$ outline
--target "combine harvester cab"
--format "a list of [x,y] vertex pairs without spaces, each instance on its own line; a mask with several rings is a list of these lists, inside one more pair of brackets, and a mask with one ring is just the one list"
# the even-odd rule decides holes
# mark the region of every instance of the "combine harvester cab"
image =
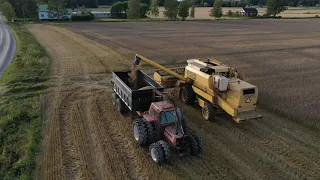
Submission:
[[231,116],[238,123],[248,120],[261,118],[262,116],[256,112],[256,105],[258,97],[258,88],[250,83],[244,81],[240,73],[239,74],[235,68],[232,68],[218,61],[209,59],[205,61],[194,59],[187,60],[188,65],[184,68],[179,68],[169,69],[158,64],[140,55],[136,55],[136,61],[138,65],[141,60],[159,69],[154,74],[154,80],[161,84],[167,89],[174,89],[176,95],[180,96],[181,100],[186,104],[191,105],[195,103],[199,104],[202,108],[202,115],[205,120],[214,120],[217,113],[220,112],[225,112]]

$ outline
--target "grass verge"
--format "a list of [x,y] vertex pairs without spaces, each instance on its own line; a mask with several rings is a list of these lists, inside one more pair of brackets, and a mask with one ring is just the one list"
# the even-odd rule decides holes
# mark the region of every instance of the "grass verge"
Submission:
[[17,48],[15,56],[13,60],[1,78],[3,92],[1,92],[0,105],[0,175],[1,179],[33,179],[33,171],[35,168],[35,158],[39,151],[39,142],[41,138],[40,98],[40,91],[45,88],[44,82],[48,74],[49,64],[49,57],[46,51],[25,28],[22,23],[12,23],[10,26],[15,35],[17,43]]

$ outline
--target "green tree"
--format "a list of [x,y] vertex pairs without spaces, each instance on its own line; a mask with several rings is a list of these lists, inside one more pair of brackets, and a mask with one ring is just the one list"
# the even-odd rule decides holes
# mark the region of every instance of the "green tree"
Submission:
[[151,15],[156,17],[159,16],[159,7],[158,9],[159,5],[159,0],[152,0],[151,6],[151,10],[149,11],[151,11]]
[[16,14],[18,14],[20,10],[21,14],[21,17],[25,17],[23,18],[30,17],[28,18],[37,17],[38,15],[38,11],[37,13],[38,8],[36,0],[18,0],[17,3],[18,3],[16,8],[18,9],[16,9],[14,8],[16,12]]
[[48,9],[50,13],[53,17],[57,17],[58,20],[60,20],[62,16],[63,16],[67,13],[66,6],[66,1],[64,0],[48,0]]
[[144,3],[140,3],[140,17],[147,17],[147,15],[146,15],[150,9],[150,6],[149,5]]
[[177,18],[178,8],[178,2],[175,0],[165,0],[164,8],[165,6],[164,16],[172,20],[173,20]]
[[246,7],[247,3],[247,1],[245,0],[240,0],[240,2],[239,3],[241,7]]
[[14,19],[16,15],[14,10],[10,3],[6,2],[4,2],[0,4],[0,9],[5,17],[8,19],[6,20],[10,20],[13,21],[13,17]]
[[286,0],[268,0],[267,3],[267,15],[273,15],[274,17],[278,14],[285,10],[286,10],[285,4],[286,6],[287,4]]
[[140,1],[138,0],[129,0],[128,3],[127,17],[130,19],[136,19],[140,18],[141,14],[140,13]]
[[180,2],[179,6],[178,10],[179,9],[178,15],[183,19],[181,20],[185,20],[189,15],[190,2],[188,0],[184,0]]
[[240,13],[241,12],[237,11],[234,13],[234,17],[240,17]]
[[195,8],[193,4],[190,11],[190,17],[193,18],[195,17]]
[[126,12],[128,8],[128,3],[126,2],[117,2],[113,4],[110,10],[113,17],[122,18],[124,18],[125,14],[123,14],[123,12],[126,13]]
[[221,0],[215,0],[213,7],[210,12],[210,16],[217,18],[220,18],[222,15],[222,13]]
[[38,16],[38,12],[37,11],[38,7],[37,6],[37,1],[39,0],[0,0],[0,4],[2,2],[6,2],[10,3],[15,12],[16,16],[19,17],[34,18]]
[[230,10],[229,10],[226,15],[229,17],[235,16],[234,15],[234,13]]

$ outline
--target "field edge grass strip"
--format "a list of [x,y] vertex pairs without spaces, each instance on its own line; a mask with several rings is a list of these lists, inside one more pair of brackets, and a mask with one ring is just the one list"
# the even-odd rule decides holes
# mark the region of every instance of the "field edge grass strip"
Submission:
[[1,92],[0,105],[0,177],[4,179],[33,179],[34,171],[36,167],[36,158],[40,152],[40,143],[42,136],[42,125],[40,113],[40,98],[41,90],[47,88],[44,84],[48,76],[50,64],[50,58],[45,49],[25,27],[22,23],[8,23],[15,37],[17,44],[16,52],[14,58],[5,71],[0,80],[5,91]]

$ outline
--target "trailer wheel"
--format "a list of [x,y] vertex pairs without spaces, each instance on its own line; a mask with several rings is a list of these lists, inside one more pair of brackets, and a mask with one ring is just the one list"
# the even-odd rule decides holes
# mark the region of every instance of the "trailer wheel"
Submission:
[[134,137],[137,142],[140,146],[145,145],[147,142],[148,135],[147,132],[147,127],[146,129],[144,122],[140,119],[138,119],[133,122],[133,129]]
[[160,141],[159,141],[161,145],[163,152],[164,158],[164,162],[167,164],[169,164],[171,159],[171,152],[170,147],[168,143],[162,140]]
[[164,163],[164,156],[161,144],[158,142],[160,141],[156,142],[150,145],[149,149],[150,155],[153,161],[158,164],[161,165]]
[[114,92],[113,91],[111,98],[112,103],[115,107],[116,103],[117,98],[118,100],[118,95]]
[[147,143],[149,144],[154,142],[156,134],[155,131],[155,129],[152,123],[147,121],[141,121],[144,123],[147,130]]
[[180,97],[183,103],[187,104],[188,105],[193,105],[196,99],[196,95],[194,91],[193,90],[191,85],[183,85],[180,90]]
[[188,139],[188,143],[190,151],[190,154],[194,156],[198,156],[199,152],[198,145],[196,140],[193,136],[189,136]]
[[215,118],[216,113],[216,109],[212,103],[206,103],[204,107],[202,109],[202,115],[205,120],[213,121]]
[[202,137],[196,134],[197,135],[193,135],[193,136],[197,143],[198,147],[198,152],[199,154],[203,152],[204,145]]
[[126,107],[122,100],[119,98],[117,98],[116,101],[115,105],[116,105],[117,110],[121,113],[125,113],[126,111]]

